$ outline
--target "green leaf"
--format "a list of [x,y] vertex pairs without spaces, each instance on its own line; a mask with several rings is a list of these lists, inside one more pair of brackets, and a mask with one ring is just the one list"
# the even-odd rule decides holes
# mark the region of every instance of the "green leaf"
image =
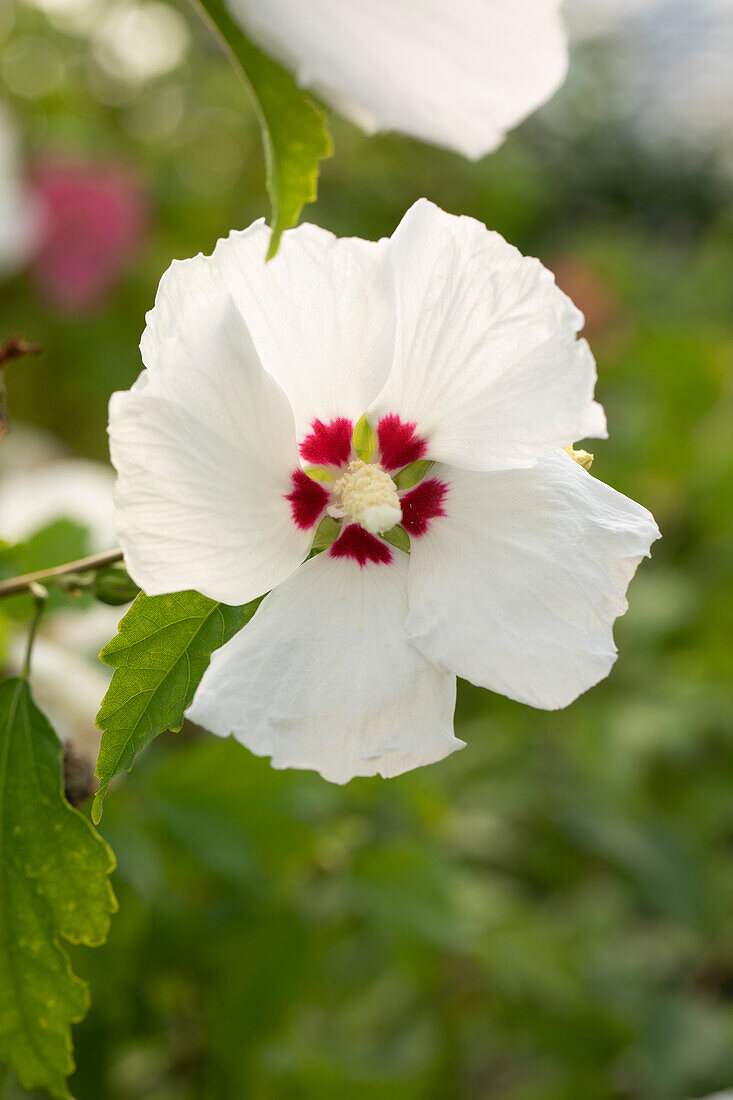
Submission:
[[395,475],[393,479],[398,490],[405,490],[411,488],[420,482],[430,470],[434,464],[434,460],[417,460],[404,467]]
[[255,46],[228,13],[222,0],[192,0],[205,14],[223,39],[233,63],[248,87],[261,125],[266,163],[267,185],[272,207],[272,231],[268,259],[275,255],[283,231],[297,224],[302,207],[317,197],[318,160],[331,155],[333,150],[325,112],[297,84],[289,73]]
[[353,446],[354,450],[360,459],[366,463],[370,462],[374,454],[376,443],[374,433],[366,417],[362,416],[357,422],[354,428],[353,437]]
[[382,539],[399,550],[409,554],[411,545],[408,532],[401,525],[397,525],[381,535]]
[[110,782],[120,772],[131,769],[136,755],[161,733],[169,729],[177,732],[183,726],[184,714],[209,663],[212,652],[223,645],[249,621],[261,601],[257,600],[240,607],[233,607],[211,600],[192,590],[150,598],[141,592],[120,623],[117,635],[102,650],[99,659],[116,670],[96,720],[103,734],[96,769],[101,786],[93,802],[92,815],[95,824],[101,819],[103,800]]
[[0,687],[0,1062],[14,1069],[25,1088],[45,1088],[54,1098],[70,1097],[65,1078],[74,1070],[70,1026],[85,1016],[89,1003],[87,985],[74,975],[60,938],[94,947],[105,941],[116,902],[108,878],[115,865],[114,855],[84,816],[69,806],[63,795],[62,747],[45,717],[34,705],[26,679],[7,679]]

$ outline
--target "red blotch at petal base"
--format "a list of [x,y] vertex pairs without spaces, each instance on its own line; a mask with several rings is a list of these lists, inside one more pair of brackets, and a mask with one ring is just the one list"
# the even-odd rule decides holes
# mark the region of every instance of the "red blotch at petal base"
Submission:
[[392,559],[392,553],[388,545],[362,528],[357,524],[350,524],[345,527],[337,540],[328,551],[333,558],[351,558],[355,560],[363,567],[368,561],[377,564],[389,564]]
[[348,462],[351,455],[351,447],[353,428],[352,421],[342,417],[331,420],[327,425],[317,419],[313,422],[311,431],[300,444],[300,454],[305,461],[313,464],[342,466]]
[[306,530],[314,526],[328,504],[329,494],[322,486],[311,478],[302,470],[298,469],[294,471],[291,477],[294,489],[285,497],[290,503],[294,522],[302,530]]
[[396,414],[388,414],[380,419],[377,430],[382,465],[388,470],[396,470],[423,457],[427,449],[427,442],[416,435],[416,424],[409,422],[403,422]]
[[435,479],[430,479],[421,483],[401,497],[400,502],[403,514],[402,525],[411,538],[424,536],[432,519],[446,515],[443,505],[448,489],[447,485]]

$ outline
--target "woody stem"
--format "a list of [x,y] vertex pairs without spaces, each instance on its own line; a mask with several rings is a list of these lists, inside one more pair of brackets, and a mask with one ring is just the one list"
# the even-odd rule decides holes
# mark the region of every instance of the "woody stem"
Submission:
[[8,597],[19,593],[31,591],[34,584],[44,584],[52,581],[56,578],[71,574],[77,574],[99,570],[122,560],[124,555],[121,549],[117,548],[49,569],[35,572],[0,582],[0,598]]

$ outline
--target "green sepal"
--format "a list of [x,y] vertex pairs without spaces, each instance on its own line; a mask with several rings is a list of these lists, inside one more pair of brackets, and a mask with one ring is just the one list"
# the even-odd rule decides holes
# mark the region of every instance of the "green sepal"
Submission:
[[336,480],[334,475],[329,471],[323,467],[313,466],[315,467],[307,467],[303,468],[303,472],[310,478],[318,482],[333,482]]
[[355,452],[360,459],[366,463],[371,462],[376,446],[376,441],[374,433],[365,415],[356,422],[353,434],[353,447]]
[[408,554],[409,554],[411,545],[409,535],[405,529],[400,525],[396,525],[380,536],[383,540],[392,546]]
[[411,488],[420,482],[430,470],[434,464],[434,460],[418,460],[407,465],[396,474],[393,479],[398,490],[405,490]]
[[336,541],[341,529],[341,525],[339,521],[326,514],[320,522],[316,531],[312,547],[315,552],[329,548]]

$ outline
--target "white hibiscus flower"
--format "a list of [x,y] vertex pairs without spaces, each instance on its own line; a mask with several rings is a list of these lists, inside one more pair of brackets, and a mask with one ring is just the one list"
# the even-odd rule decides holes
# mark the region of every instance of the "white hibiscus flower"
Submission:
[[36,241],[37,229],[37,211],[28,189],[24,186],[21,169],[18,135],[12,117],[5,107],[0,102],[0,277],[7,275],[22,265],[28,257]]
[[455,150],[475,159],[495,149],[513,127],[553,95],[562,82],[567,70],[566,38],[561,15],[562,0],[312,0],[224,0],[231,14],[261,47],[295,73],[297,80],[367,132],[394,130]]
[[[440,759],[462,745],[452,731],[456,675],[540,708],[562,708],[607,674],[616,657],[611,624],[626,609],[625,588],[659,532],[649,512],[593,478],[561,448],[570,440],[605,434],[605,414],[593,398],[595,364],[586,342],[576,338],[583,318],[543,267],[470,218],[449,216],[423,199],[411,208],[390,240],[339,239],[309,224],[287,233],[277,258],[263,265],[270,230],[260,222],[218,244],[212,256],[174,263],[164,276],[140,346],[147,368],[129,392],[112,395],[110,425],[112,459],[118,471],[116,524],[130,574],[151,595],[192,588],[222,602],[238,605],[270,591],[249,624],[214,656],[189,713],[194,721],[220,735],[232,735],[278,767],[314,768],[334,782],[377,773],[388,776]],[[307,558],[316,532],[339,534],[327,550]],[[393,544],[406,533],[411,541],[410,555]]]

